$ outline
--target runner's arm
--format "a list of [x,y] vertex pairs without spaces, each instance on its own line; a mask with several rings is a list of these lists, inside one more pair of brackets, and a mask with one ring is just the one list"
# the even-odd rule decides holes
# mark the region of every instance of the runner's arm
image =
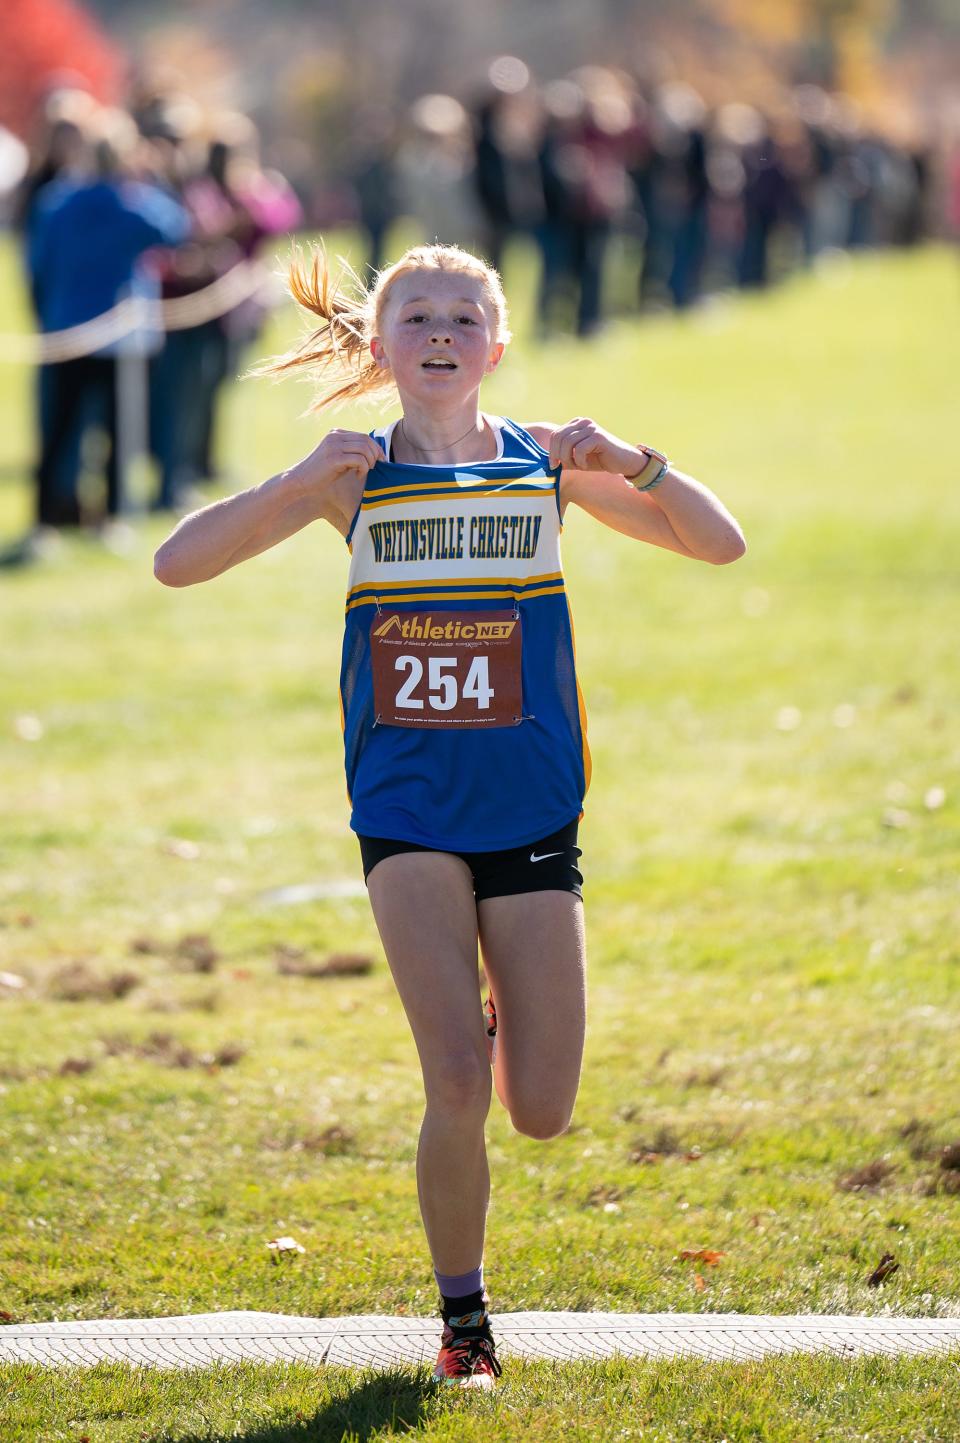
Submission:
[[[640,492],[623,474],[598,470],[577,470],[564,465],[561,474],[561,511],[574,502],[604,524],[628,536],[713,564],[726,564],[740,557],[746,549],[743,535],[735,519],[709,488],[672,466],[653,492]],[[553,423],[538,422],[523,426],[549,453],[551,440],[560,427]]]
[[367,435],[337,430],[330,433],[313,453],[295,466],[247,490],[213,503],[184,518],[154,555],[154,574],[165,586],[182,587],[212,579],[228,569],[278,544],[315,520],[325,519],[345,536],[368,470],[384,453]]

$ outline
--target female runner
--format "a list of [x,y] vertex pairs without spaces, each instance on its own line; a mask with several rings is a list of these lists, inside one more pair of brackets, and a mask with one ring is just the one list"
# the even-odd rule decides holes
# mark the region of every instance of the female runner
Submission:
[[[418,1198],[440,1295],[442,1342],[434,1377],[490,1387],[499,1373],[481,1268],[490,1182],[483,1133],[491,1095],[490,1061],[497,1093],[517,1130],[537,1140],[555,1137],[569,1125],[579,1082],[585,1027],[585,948],[577,831],[591,768],[559,547],[562,513],[571,502],[628,536],[716,565],[732,562],[746,549],[740,527],[715,495],[650,447],[619,438],[589,419],[521,424],[479,410],[480,384],[499,365],[510,335],[499,276],[483,261],[453,246],[414,247],[350,299],[333,288],[323,255],[291,264],[290,292],[321,324],[296,350],[260,368],[263,374],[310,368],[334,375],[312,409],[396,389],[403,415],[369,434],[333,428],[304,460],[248,490],[210,505],[183,519],[156,554],[155,575],[171,587],[207,581],[321,518],[342,533],[351,555],[340,687],[348,791],[373,913],[419,1055],[426,1102],[417,1155]],[[478,943],[491,991],[483,1010],[478,985]]]

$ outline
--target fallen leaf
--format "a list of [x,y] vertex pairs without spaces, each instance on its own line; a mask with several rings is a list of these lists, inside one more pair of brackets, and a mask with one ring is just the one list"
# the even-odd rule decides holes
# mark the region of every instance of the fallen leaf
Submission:
[[884,1252],[878,1265],[867,1281],[868,1286],[876,1287],[900,1267],[894,1259],[894,1254]]
[[716,1266],[721,1258],[727,1255],[724,1250],[714,1250],[706,1248],[699,1249],[682,1249],[677,1256],[681,1260],[694,1260],[701,1261],[710,1266]]
[[294,1256],[298,1253],[303,1254],[306,1250],[303,1246],[290,1237],[281,1237],[267,1242],[266,1246],[272,1250],[272,1261],[277,1264],[281,1255],[288,1256]]
[[701,1274],[698,1272],[694,1274],[694,1285],[698,1292],[702,1292],[705,1290],[706,1286],[705,1280]]

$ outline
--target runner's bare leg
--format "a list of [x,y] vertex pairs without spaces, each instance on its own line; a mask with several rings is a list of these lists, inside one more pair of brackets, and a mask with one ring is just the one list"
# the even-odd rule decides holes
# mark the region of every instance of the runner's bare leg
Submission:
[[486,899],[478,904],[480,937],[484,966],[494,997],[497,1015],[497,1059],[494,1071],[497,1093],[518,1131],[537,1138],[551,1138],[566,1129],[573,1110],[580,1079],[586,1024],[586,950],[582,899],[569,892],[545,891]]
[[476,1268],[481,1263],[490,1186],[484,1130],[492,1094],[479,987],[477,910],[469,868],[457,856],[436,852],[406,852],[383,859],[367,877],[370,901],[387,958],[419,1052],[426,1102],[417,1155],[417,1177],[421,1212],[434,1266],[442,1273],[458,1275]]

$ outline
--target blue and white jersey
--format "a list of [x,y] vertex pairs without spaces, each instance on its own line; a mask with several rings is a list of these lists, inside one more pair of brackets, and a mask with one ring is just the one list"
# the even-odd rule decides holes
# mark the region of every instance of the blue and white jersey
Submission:
[[[580,815],[590,776],[585,713],[576,674],[573,631],[560,559],[559,468],[550,469],[548,455],[534,438],[510,420],[490,417],[499,441],[495,459],[455,466],[378,462],[370,471],[346,541],[351,552],[340,685],[346,776],[353,831],[456,851],[498,850],[539,840]],[[394,611],[514,611],[522,628],[522,718],[516,725],[434,731],[383,724],[374,713],[370,626],[384,607]],[[389,458],[395,422],[372,433]]]

